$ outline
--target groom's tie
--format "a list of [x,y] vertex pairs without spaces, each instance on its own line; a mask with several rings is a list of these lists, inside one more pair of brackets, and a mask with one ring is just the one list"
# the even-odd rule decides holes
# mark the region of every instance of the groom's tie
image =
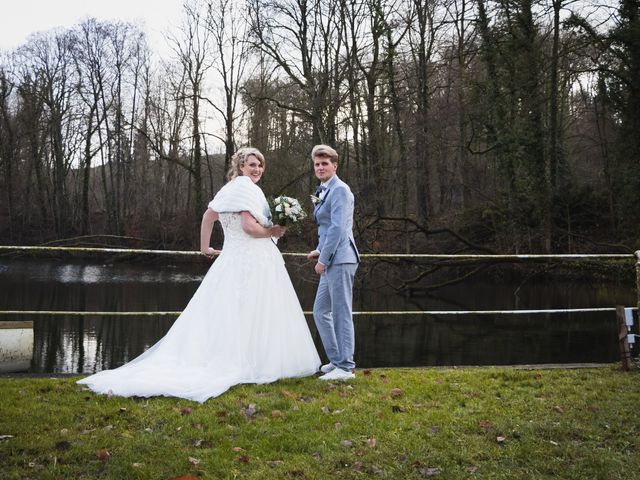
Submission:
[[321,185],[318,186],[316,192],[315,191],[315,196],[319,198],[323,191],[324,192],[326,190],[326,186],[321,184]]

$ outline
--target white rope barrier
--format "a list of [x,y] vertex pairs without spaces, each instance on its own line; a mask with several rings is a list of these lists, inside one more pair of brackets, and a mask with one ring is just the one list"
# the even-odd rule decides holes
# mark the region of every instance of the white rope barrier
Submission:
[[[549,313],[551,314],[562,313],[610,312],[616,312],[616,307],[602,307],[600,308],[549,309],[498,310],[427,310],[405,311],[363,311],[353,312],[353,316],[374,316],[391,315],[396,316],[407,315],[510,315]],[[178,316],[183,312],[177,311],[132,312],[86,311],[49,311],[39,310],[35,311],[31,310],[8,310],[4,311],[0,311],[0,316],[7,315],[39,315],[62,316]],[[311,315],[312,311],[304,311],[304,314]],[[632,310],[637,310],[637,307],[631,307]]]
[[[464,259],[479,260],[526,260],[530,259],[567,260],[582,260],[605,259],[635,260],[640,255],[640,251],[635,254],[501,254],[385,254],[362,253],[360,257],[369,258],[406,258],[440,260]],[[367,311],[353,312],[353,316],[448,315],[514,315],[548,313],[552,314],[559,313],[616,312],[614,307],[602,308],[544,309],[509,310],[428,310],[406,311]],[[116,248],[41,246],[0,246],[0,251],[46,252],[53,251],[95,253],[114,253],[197,256],[203,255],[198,251],[158,250]],[[33,311],[7,310],[0,312],[0,316],[7,315],[39,315],[62,316],[177,316],[182,313],[178,311],[133,312],[79,311]],[[283,252],[282,256],[306,257],[307,253]],[[309,311],[305,311],[306,316],[313,313]],[[631,308],[637,311],[637,306]]]
[[[438,260],[466,259],[481,260],[526,260],[530,259],[571,260],[614,259],[626,260],[635,259],[635,254],[424,254],[380,253],[361,253],[361,258],[408,258]],[[117,253],[186,256],[202,256],[200,251],[160,250],[117,248],[77,247],[43,246],[0,246],[0,252],[18,251],[27,252],[58,252],[107,253]],[[282,256],[299,257],[306,257],[307,253],[291,252],[282,252]]]
[[157,250],[141,249],[109,248],[87,247],[67,247],[45,246],[0,246],[0,251],[49,252],[61,251],[66,252],[100,253],[128,253],[143,254],[166,255],[203,255],[198,251]]

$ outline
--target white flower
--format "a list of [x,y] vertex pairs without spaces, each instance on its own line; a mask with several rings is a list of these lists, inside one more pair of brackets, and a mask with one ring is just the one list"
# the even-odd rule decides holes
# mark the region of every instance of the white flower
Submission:
[[272,203],[272,215],[275,222],[284,225],[297,222],[303,219],[307,216],[297,199],[282,195],[275,198]]

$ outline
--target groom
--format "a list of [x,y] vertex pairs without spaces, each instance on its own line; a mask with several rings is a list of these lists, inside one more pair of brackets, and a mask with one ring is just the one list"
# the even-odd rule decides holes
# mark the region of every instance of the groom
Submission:
[[318,246],[306,256],[311,260],[316,260],[315,271],[321,276],[313,308],[314,320],[330,363],[323,365],[320,369],[323,374],[320,380],[345,380],[355,378],[353,357],[355,344],[352,314],[352,296],[354,276],[359,262],[359,254],[355,244],[352,229],[353,225],[354,197],[348,185],[336,176],[338,155],[333,148],[325,145],[318,145],[313,148],[311,155],[316,177],[321,182],[316,193],[316,201],[314,215],[318,228]]

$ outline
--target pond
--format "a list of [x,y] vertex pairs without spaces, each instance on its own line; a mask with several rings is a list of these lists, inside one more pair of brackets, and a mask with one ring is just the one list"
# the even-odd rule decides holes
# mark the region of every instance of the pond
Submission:
[[[356,363],[359,368],[373,367],[534,364],[589,362],[612,362],[619,359],[615,313],[590,312],[582,313],[502,315],[355,315]],[[107,264],[92,260],[62,260],[19,258],[0,258],[0,310],[127,311],[181,311],[197,288],[208,267],[206,263],[149,265],[132,262]],[[354,311],[492,310],[612,307],[618,304],[633,306],[636,302],[635,285],[616,282],[532,279],[524,283],[473,278],[435,291],[428,296],[406,298],[387,288],[368,288],[369,280],[359,275],[354,296]],[[175,320],[173,316],[124,317],[120,316],[1,316],[0,320],[34,320],[34,345],[30,371],[34,373],[89,373],[118,366],[137,356],[163,336]],[[304,311],[311,311],[316,284],[305,261],[288,258],[287,265]],[[323,352],[311,315],[306,316],[321,357]]]

